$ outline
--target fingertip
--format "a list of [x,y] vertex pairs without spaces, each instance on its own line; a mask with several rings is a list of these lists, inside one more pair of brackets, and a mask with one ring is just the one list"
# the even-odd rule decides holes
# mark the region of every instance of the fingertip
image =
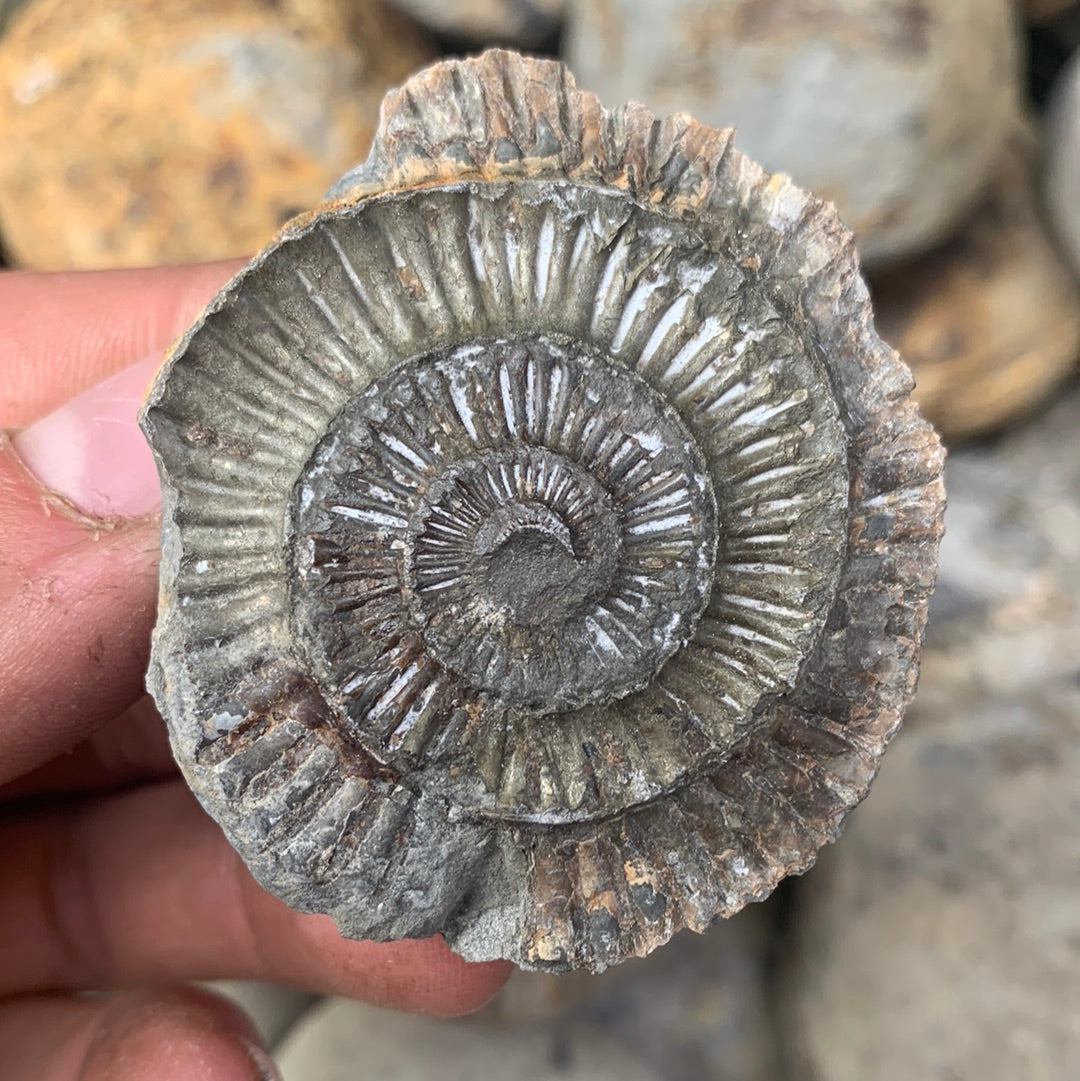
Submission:
[[439,1016],[454,1017],[472,1013],[484,1007],[504,986],[514,967],[510,961],[467,962],[455,957],[455,963],[461,970],[456,988],[449,997],[439,996],[432,1001],[432,1007],[422,1012]]
[[268,1053],[260,1046],[253,1024],[237,1006],[210,992],[185,986],[147,992],[134,992],[115,996],[102,1018],[79,1075],[79,1081],[183,1081],[271,1081],[280,1077]]
[[86,537],[63,548],[65,520],[40,533],[36,556],[30,541],[22,552],[12,538],[30,525],[0,514],[8,548],[0,557],[0,735],[5,747],[0,759],[0,784],[20,776],[79,744],[103,723],[131,705],[142,693],[157,586],[158,529],[149,519],[132,522],[124,529]]
[[14,436],[11,446],[23,464],[46,491],[75,507],[81,514],[107,521],[153,514],[161,507],[157,467],[138,425],[138,408],[160,364],[160,357],[154,353],[77,396]]
[[483,1007],[501,988],[508,978],[514,966],[506,961],[468,962],[451,951],[441,935],[430,938],[385,944],[361,944],[387,952],[387,965],[394,977],[387,987],[388,998],[375,1004],[432,1016],[453,1017],[466,1015]]

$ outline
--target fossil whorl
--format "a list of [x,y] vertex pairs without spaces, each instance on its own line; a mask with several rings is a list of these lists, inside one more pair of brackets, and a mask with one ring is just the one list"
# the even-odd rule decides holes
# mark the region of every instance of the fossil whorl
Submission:
[[909,400],[910,374],[876,335],[850,238],[828,206],[759,169],[731,146],[731,134],[630,106],[607,112],[558,65],[495,52],[430,68],[387,99],[371,158],[227,287],[175,349],[150,395],[144,423],[161,465],[165,501],[161,609],[149,679],[189,782],[262,883],[299,909],[331,913],[346,935],[384,939],[442,932],[466,958],[508,957],[527,967],[602,967],[650,950],[684,927],[701,930],[808,866],[864,794],[912,691],[944,506],[939,443]]

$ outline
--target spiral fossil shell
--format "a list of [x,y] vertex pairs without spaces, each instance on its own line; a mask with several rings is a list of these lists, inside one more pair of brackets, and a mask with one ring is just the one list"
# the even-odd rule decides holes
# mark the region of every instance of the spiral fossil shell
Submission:
[[914,686],[920,637],[935,570],[943,500],[939,443],[909,400],[910,373],[876,336],[850,238],[828,206],[761,170],[731,146],[732,134],[631,106],[607,112],[557,64],[495,52],[431,68],[388,97],[370,159],[226,288],[176,348],[152,390],[143,419],[161,466],[165,502],[161,608],[149,678],[188,781],[262,883],[299,909],[331,913],[346,935],[384,939],[441,933],[468,959],[507,957],[529,968],[602,967],[651,950],[684,926],[701,931],[807,866],[865,792]]

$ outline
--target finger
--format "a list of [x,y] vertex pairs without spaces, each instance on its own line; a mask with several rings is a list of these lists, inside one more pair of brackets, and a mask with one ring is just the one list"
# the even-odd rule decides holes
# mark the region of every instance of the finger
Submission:
[[160,355],[243,263],[240,259],[196,265],[135,270],[60,273],[0,272],[0,309],[4,314],[4,332],[0,339],[0,428],[17,428],[28,424],[109,375],[150,354]]
[[164,723],[150,699],[145,695],[129,709],[105,722],[100,728],[66,754],[62,754],[0,788],[0,800],[9,801],[34,797],[103,793],[136,784],[166,779],[177,772]]
[[259,1045],[253,1025],[237,1007],[206,991],[180,987],[105,996],[23,998],[0,1004],[0,1056],[7,1081],[192,1081],[267,1081],[277,1076],[267,1052]]
[[[0,445],[0,532],[6,540],[0,551],[0,744],[6,749],[0,764],[0,784],[37,767],[87,738],[99,724],[139,698],[156,593],[157,529],[145,522],[131,523],[129,518],[156,510],[160,500],[156,469],[135,420],[140,398],[159,361],[153,355],[94,386],[20,433],[11,445]],[[129,327],[141,305],[161,308],[169,289],[180,288],[198,269],[176,270],[157,278],[145,297],[137,290],[127,298]],[[102,304],[118,311],[119,302],[106,288]],[[85,282],[100,275],[66,275],[57,280]],[[79,315],[86,299],[84,288],[73,308]],[[105,277],[107,281],[133,283],[131,276]],[[23,363],[21,352],[12,361],[16,369]],[[45,292],[40,275],[36,294]],[[224,271],[217,265],[214,280]]]
[[123,517],[153,511],[160,501],[156,468],[137,426],[138,386],[152,375],[149,364],[127,369],[68,403],[17,436],[14,446],[0,446],[0,530],[6,541],[0,549],[0,739],[6,751],[0,763],[0,784],[35,768],[87,738],[98,725],[133,703],[141,693],[155,602],[159,537],[157,525],[145,520],[130,521]]
[[0,785],[29,771],[85,740],[100,724],[124,710],[141,696],[155,602],[159,544],[157,524],[145,521],[103,534],[49,512],[34,492],[20,498],[5,484],[5,466],[12,466],[0,456],[0,530],[5,538],[0,550],[0,746]]
[[261,1047],[253,1024],[237,1007],[208,992],[188,987],[119,995],[103,1013],[77,1081],[187,1081],[266,1081],[277,1076],[268,1053]]
[[381,944],[343,940],[328,917],[299,915],[258,887],[222,834],[181,782],[169,782],[27,817],[10,816],[0,829],[0,851],[6,852],[7,881],[0,891],[0,955],[8,959],[0,972],[0,993],[138,984],[164,980],[225,977],[260,978],[421,1012],[455,1014],[480,1007],[504,981],[510,967],[501,963],[469,965],[454,956],[440,939]]
[[161,504],[156,467],[137,420],[140,405],[160,365],[160,357],[155,353],[118,372],[69,401],[12,438],[12,447],[24,466],[49,493],[64,500],[82,514],[105,520],[129,518],[156,512]]

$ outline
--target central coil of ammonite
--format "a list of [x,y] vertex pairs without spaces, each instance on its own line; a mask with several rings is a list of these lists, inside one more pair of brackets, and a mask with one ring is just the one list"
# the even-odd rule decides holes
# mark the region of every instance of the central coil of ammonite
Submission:
[[534,714],[560,712],[619,698],[643,687],[692,634],[709,595],[717,548],[715,499],[703,456],[675,411],[641,379],[581,344],[537,336],[470,343],[409,361],[368,388],[338,414],[301,476],[294,520],[295,611],[325,693],[351,716],[380,703],[405,713],[425,687],[424,669],[435,662],[456,677],[461,698],[484,695],[495,704]]

